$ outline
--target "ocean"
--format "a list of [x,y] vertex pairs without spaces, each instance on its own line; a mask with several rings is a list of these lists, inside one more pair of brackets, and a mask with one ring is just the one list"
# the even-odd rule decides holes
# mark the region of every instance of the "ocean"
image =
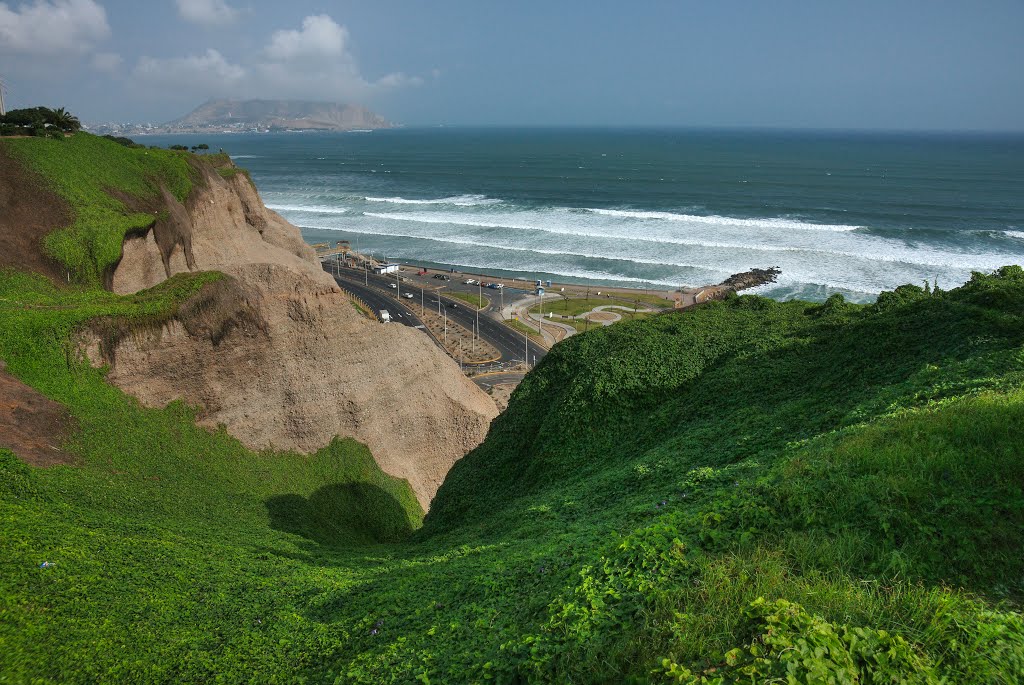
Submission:
[[821,300],[835,292],[862,303],[903,283],[937,282],[942,289],[961,285],[975,272],[1024,262],[1024,135],[995,135],[624,129],[435,129],[382,130],[369,133],[295,133],[141,137],[145,144],[206,143],[229,152],[239,165],[248,168],[267,205],[301,228],[308,242],[348,241],[360,251],[405,262],[571,282],[659,288],[706,285],[755,267],[780,267],[778,282],[757,291],[770,297]]

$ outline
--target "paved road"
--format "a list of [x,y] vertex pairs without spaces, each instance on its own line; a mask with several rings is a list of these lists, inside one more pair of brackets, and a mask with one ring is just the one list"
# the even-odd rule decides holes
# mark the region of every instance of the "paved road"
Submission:
[[[401,323],[413,327],[421,327],[422,323],[418,316],[406,305],[392,296],[386,295],[372,287],[367,287],[361,282],[356,282],[355,279],[334,276],[339,285],[359,298],[373,310],[372,314],[380,321],[380,311],[385,310],[389,312],[393,322]],[[333,275],[329,266],[325,264],[325,270]],[[343,272],[342,276],[348,275]]]
[[472,377],[472,380],[479,386],[485,388],[501,384],[518,384],[526,374],[522,372],[514,373],[499,373],[483,375]]
[[[449,318],[470,331],[474,328],[479,317],[480,336],[496,348],[501,355],[500,361],[510,363],[523,361],[527,351],[527,346],[523,336],[482,312],[478,318],[472,307],[463,302],[448,298],[424,288],[422,298],[425,307],[437,311],[439,299]],[[367,305],[377,309],[387,309],[394,318],[396,311],[403,317],[398,320],[413,326],[420,326],[421,322],[414,312],[420,306],[420,286],[409,283],[399,283],[403,288],[408,287],[415,297],[406,304],[395,297],[397,290],[388,287],[396,281],[393,276],[367,275],[358,269],[342,268],[335,277],[340,285],[365,301]],[[532,365],[542,359],[547,351],[530,340],[528,362]],[[324,268],[330,273],[333,265],[325,264]]]

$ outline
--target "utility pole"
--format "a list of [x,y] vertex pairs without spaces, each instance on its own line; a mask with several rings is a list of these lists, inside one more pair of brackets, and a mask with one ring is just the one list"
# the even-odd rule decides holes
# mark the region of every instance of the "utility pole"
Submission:
[[6,111],[4,101],[4,91],[6,87],[2,78],[0,78],[0,116],[6,115]]

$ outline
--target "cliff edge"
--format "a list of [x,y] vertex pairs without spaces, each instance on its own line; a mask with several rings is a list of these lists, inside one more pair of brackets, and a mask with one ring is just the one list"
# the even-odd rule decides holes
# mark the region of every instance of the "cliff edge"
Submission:
[[490,398],[460,373],[457,365],[419,332],[403,326],[383,325],[363,317],[320,265],[295,228],[264,205],[246,175],[199,165],[203,176],[184,205],[165,191],[165,209],[152,227],[125,239],[122,258],[112,274],[111,289],[123,295],[154,286],[178,272],[220,270],[229,278],[204,294],[184,313],[149,334],[122,336],[101,352],[98,335],[88,344],[91,359],[110,364],[109,380],[148,406],[162,406],[178,398],[201,407],[200,422],[209,426],[222,425],[248,447],[315,451],[339,434],[367,444],[384,472],[408,480],[425,510],[453,463],[481,442],[498,410]]

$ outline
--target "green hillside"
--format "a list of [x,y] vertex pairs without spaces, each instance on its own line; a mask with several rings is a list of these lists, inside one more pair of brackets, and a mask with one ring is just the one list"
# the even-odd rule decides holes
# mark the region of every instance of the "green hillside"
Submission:
[[485,442],[454,467],[424,521],[408,486],[381,473],[364,446],[340,440],[313,456],[249,451],[224,432],[198,429],[188,406],[149,410],[110,386],[72,351],[73,335],[102,316],[104,329],[151,325],[218,288],[219,274],[182,275],[137,296],[117,297],[89,283],[57,288],[38,276],[0,271],[0,355],[13,375],[68,407],[80,426],[66,447],[82,463],[37,470],[0,450],[0,682],[621,683],[1016,683],[1024,680],[1024,562],[1024,269],[1011,266],[944,293],[906,285],[869,306],[849,305],[837,297],[821,305],[743,297],[591,331],[556,345],[520,386]]

